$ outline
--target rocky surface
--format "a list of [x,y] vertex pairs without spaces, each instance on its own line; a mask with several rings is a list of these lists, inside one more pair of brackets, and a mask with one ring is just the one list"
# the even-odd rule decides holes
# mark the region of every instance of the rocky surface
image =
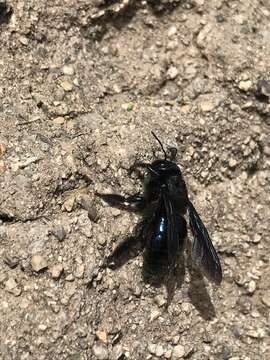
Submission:
[[[267,0],[186,0],[178,1],[104,0],[50,1],[44,2],[11,0],[0,2],[0,314],[0,350],[2,359],[133,359],[183,359],[266,360],[270,358],[269,325],[270,297],[269,273],[270,229],[269,223],[270,183],[270,61],[270,6]],[[138,220],[135,215],[110,208],[94,196],[95,191],[113,191],[127,194],[140,190],[141,184],[135,174],[130,177],[128,169],[136,159],[151,161],[154,153],[159,154],[157,143],[150,135],[151,130],[155,131],[166,146],[178,146],[178,160],[188,185],[190,195],[208,228],[222,262],[225,278],[218,289],[190,267],[188,260],[184,276],[179,277],[174,295],[168,305],[165,283],[149,284],[143,280],[143,256],[131,259],[117,270],[102,268],[103,260],[117,243],[131,232]]]

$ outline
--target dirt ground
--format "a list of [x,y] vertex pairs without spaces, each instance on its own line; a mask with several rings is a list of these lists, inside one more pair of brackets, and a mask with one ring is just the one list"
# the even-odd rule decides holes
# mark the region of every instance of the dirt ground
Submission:
[[[270,240],[269,210],[270,196],[270,0],[105,0],[33,1],[0,1],[0,247],[0,359],[77,359],[133,359],[177,359],[270,360],[270,299],[269,262]],[[161,154],[157,143],[149,132],[153,129],[166,146],[178,146],[177,160],[185,177],[190,195],[207,226],[222,263],[224,278],[220,287],[211,284],[191,267],[186,253],[186,270],[177,280],[177,287],[169,305],[165,281],[147,283],[142,276],[143,255],[131,258],[117,270],[102,268],[103,260],[119,242],[131,233],[139,219],[137,215],[111,208],[94,196],[95,191],[129,194],[140,190],[141,183],[136,174],[129,176],[129,168],[136,159],[150,161]]]

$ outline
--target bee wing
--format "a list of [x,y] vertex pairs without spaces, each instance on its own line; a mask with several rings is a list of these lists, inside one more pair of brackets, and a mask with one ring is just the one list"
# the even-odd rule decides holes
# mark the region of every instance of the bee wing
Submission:
[[179,248],[179,223],[178,225],[179,218],[177,215],[174,204],[170,196],[167,192],[163,192],[163,199],[166,211],[167,223],[167,237],[168,259],[171,266],[173,266],[176,260],[177,255]]
[[190,224],[194,239],[192,247],[192,258],[195,264],[202,270],[209,280],[213,281],[217,284],[220,284],[222,280],[222,271],[219,259],[215,249],[212,243],[207,230],[199,216],[191,201],[188,201],[188,208]]

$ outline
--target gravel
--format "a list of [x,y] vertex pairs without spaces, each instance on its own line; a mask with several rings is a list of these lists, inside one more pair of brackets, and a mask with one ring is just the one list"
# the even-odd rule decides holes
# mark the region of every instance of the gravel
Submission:
[[[0,305],[1,319],[0,330],[1,358],[6,359],[191,359],[269,360],[269,229],[269,188],[270,168],[269,117],[270,112],[269,93],[270,56],[268,27],[270,14],[266,3],[258,0],[234,1],[129,0],[101,1],[70,0],[68,4],[58,1],[39,2],[31,0],[24,2],[12,1],[0,3],[0,240]],[[200,274],[200,270],[192,267],[189,250],[179,257],[179,266],[173,279],[156,269],[152,277],[148,277],[144,255],[135,249],[124,253],[118,266],[106,269],[104,261],[116,246],[133,233],[140,219],[138,214],[109,207],[96,196],[96,192],[113,192],[127,196],[141,191],[140,172],[129,173],[135,161],[151,162],[157,157],[163,156],[157,143],[151,135],[151,130],[157,134],[166,148],[176,146],[178,150],[177,160],[188,186],[189,195],[207,228],[221,260],[224,277],[220,286],[216,287]],[[188,241],[193,241],[189,228]]]

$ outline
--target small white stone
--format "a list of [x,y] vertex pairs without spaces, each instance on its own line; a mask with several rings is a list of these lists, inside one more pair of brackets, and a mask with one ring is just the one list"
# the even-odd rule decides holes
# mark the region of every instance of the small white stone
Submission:
[[53,279],[59,279],[64,269],[62,264],[57,264],[53,266],[52,266],[49,271],[50,271],[51,275]]
[[28,38],[24,37],[26,36],[21,36],[19,39],[20,43],[26,46],[26,44],[27,46],[29,42]]
[[265,331],[262,329],[258,329],[256,330],[254,329],[249,331],[248,330],[247,334],[249,337],[254,338],[261,339],[265,337]]
[[195,0],[196,5],[199,6],[203,6],[204,4],[204,0]]
[[167,77],[172,80],[176,78],[178,75],[178,69],[176,67],[172,66],[168,69],[167,73]]
[[156,310],[155,310],[151,312],[150,317],[150,322],[152,322],[158,318],[161,314],[160,311]]
[[64,65],[62,69],[63,73],[63,74],[72,76],[73,74],[74,76],[74,69],[72,65]]
[[83,278],[85,270],[85,265],[83,264],[81,264],[77,266],[75,271],[74,276],[77,278]]
[[209,112],[213,110],[216,106],[217,105],[213,102],[209,100],[210,101],[204,101],[200,103],[201,110],[204,112]]
[[177,32],[177,28],[175,26],[171,26],[168,31],[168,36],[169,38],[173,37],[176,33]]
[[74,281],[74,277],[73,274],[70,274],[66,276],[65,280],[70,282]]
[[259,243],[261,240],[261,235],[257,234],[255,234],[253,238],[253,243]]
[[61,82],[60,80],[60,86],[67,92],[68,92],[72,91],[73,87],[73,84],[66,80],[62,80]]
[[248,285],[248,289],[247,290],[249,294],[253,294],[255,292],[256,288],[256,282],[253,280],[251,280]]
[[158,295],[155,297],[155,301],[158,306],[161,307],[166,304],[166,300],[164,296],[162,295]]
[[252,82],[249,80],[243,80],[239,82],[238,86],[240,90],[247,92],[250,90],[251,90],[252,86]]
[[148,350],[151,354],[155,354],[156,348],[156,344],[150,343],[148,345]]
[[172,355],[172,350],[170,349],[166,351],[164,355],[164,356],[166,359],[170,359]]
[[47,265],[47,260],[42,256],[37,254],[32,256],[31,263],[32,269],[36,272],[38,272],[47,268],[48,264]]
[[106,347],[104,345],[100,344],[95,344],[92,349],[94,356],[99,360],[104,360],[108,359],[108,351]]
[[57,118],[53,119],[53,122],[57,125],[61,125],[65,123],[65,118],[63,117],[55,117]]
[[231,168],[235,168],[237,164],[237,160],[233,158],[229,159],[229,167]]
[[41,324],[38,326],[39,330],[44,331],[48,328],[47,327],[45,324]]
[[155,350],[155,354],[157,357],[161,357],[164,353],[164,349],[163,349],[162,345],[157,345]]
[[176,360],[176,359],[180,359],[184,357],[185,353],[185,349],[184,346],[180,345],[178,345],[174,347],[172,354],[172,358]]

